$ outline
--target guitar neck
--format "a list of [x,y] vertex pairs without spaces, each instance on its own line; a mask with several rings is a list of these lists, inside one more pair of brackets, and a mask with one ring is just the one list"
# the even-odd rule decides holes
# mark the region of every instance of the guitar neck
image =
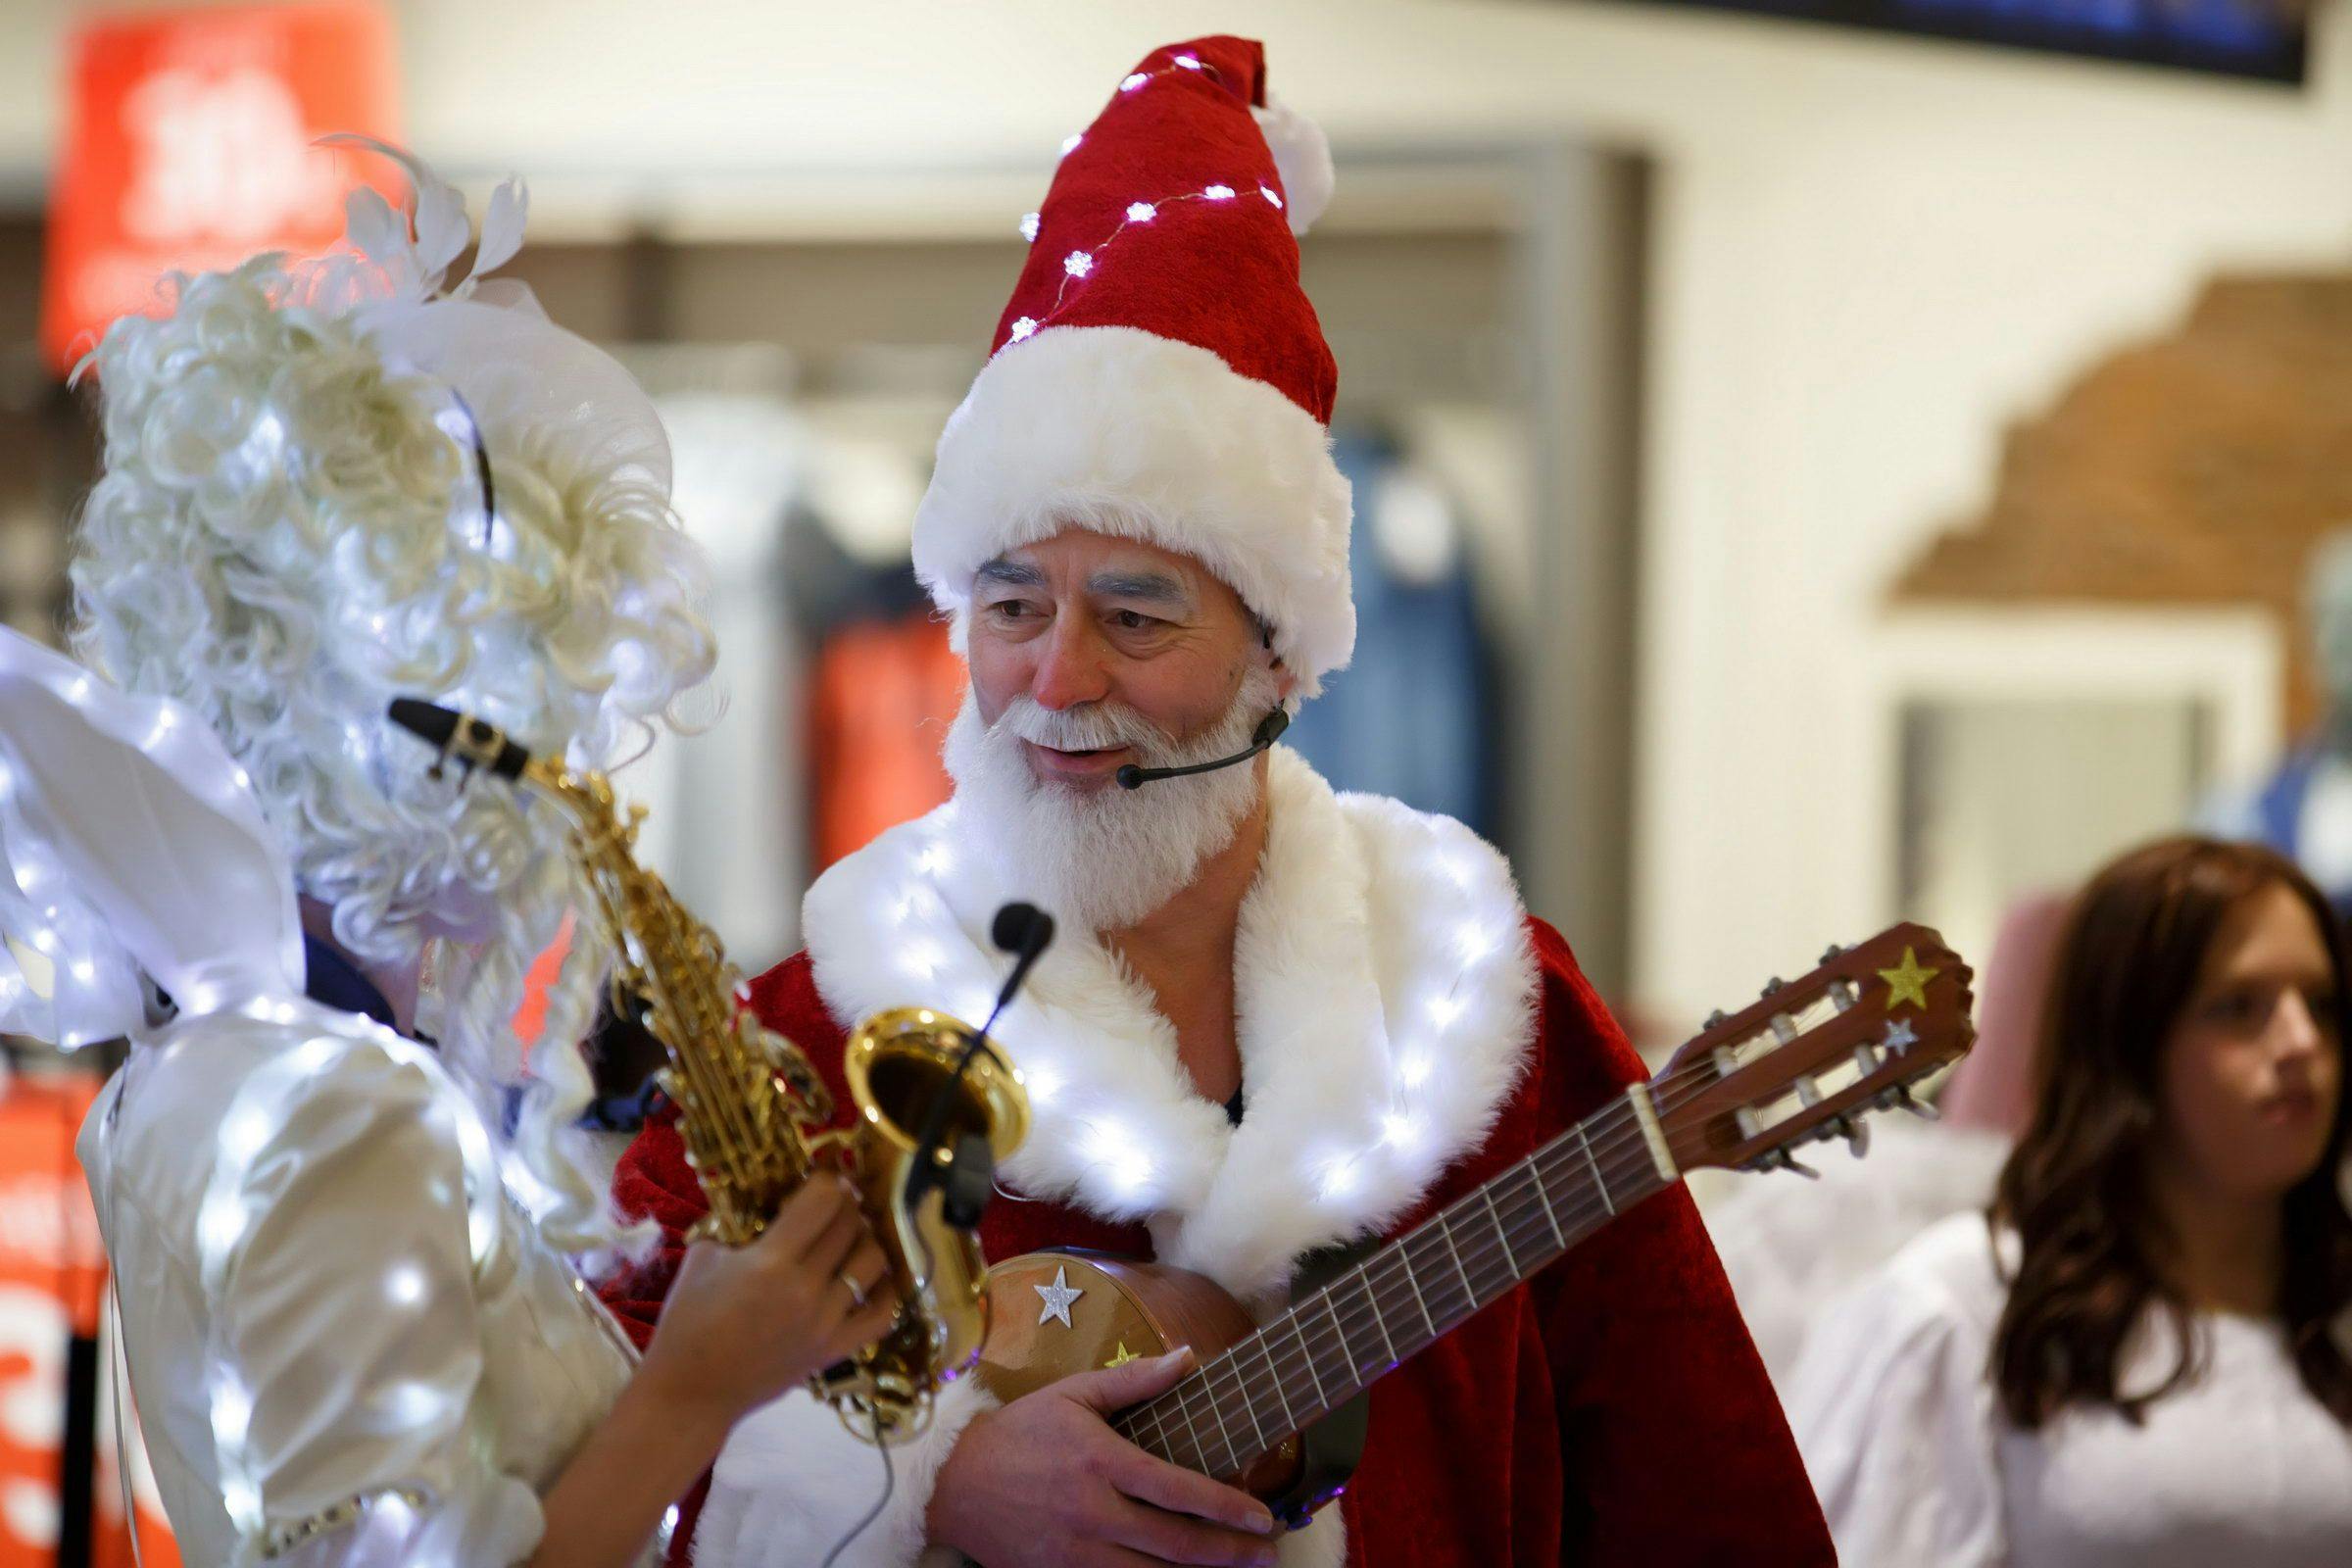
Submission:
[[1645,1085],[1640,1085],[1289,1308],[1158,1396],[1122,1414],[1117,1423],[1124,1436],[1161,1457],[1212,1476],[1239,1475],[1254,1459],[1316,1422],[1564,1253],[1625,1209],[1678,1180]]

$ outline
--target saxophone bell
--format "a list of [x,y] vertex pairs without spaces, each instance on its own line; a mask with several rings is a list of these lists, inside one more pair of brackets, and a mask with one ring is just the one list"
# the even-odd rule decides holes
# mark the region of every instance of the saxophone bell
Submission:
[[[957,1380],[975,1364],[989,1328],[985,1259],[968,1222],[958,1224],[954,1184],[940,1179],[958,1148],[986,1153],[989,1172],[1026,1139],[1029,1104],[1017,1072],[986,1046],[963,1058],[977,1036],[970,1026],[933,1008],[907,1007],[877,1014],[854,1032],[844,1056],[844,1073],[857,1117],[853,1132],[831,1135],[856,1141],[853,1174],[867,1220],[889,1258],[905,1306],[890,1335],[849,1361],[818,1375],[819,1395],[834,1402],[853,1431],[885,1442],[906,1442],[928,1425],[928,1390]],[[923,1137],[936,1113],[941,1127],[937,1139]]]

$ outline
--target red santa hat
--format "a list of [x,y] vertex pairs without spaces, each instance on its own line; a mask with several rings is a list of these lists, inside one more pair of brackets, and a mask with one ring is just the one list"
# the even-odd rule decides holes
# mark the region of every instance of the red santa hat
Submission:
[[1118,85],[1092,126],[1068,144],[1041,211],[1023,222],[1032,251],[996,330],[991,358],[941,436],[933,479],[913,523],[913,564],[937,603],[954,615],[960,648],[976,570],[998,555],[1075,525],[1145,540],[1198,558],[1272,627],[1274,649],[1309,695],[1350,657],[1355,629],[1348,555],[1351,495],[1328,449],[1337,367],[1301,286],[1297,239],[1327,202],[1333,181],[1329,148],[1314,124],[1269,101],[1260,43],[1212,36],[1152,51]]

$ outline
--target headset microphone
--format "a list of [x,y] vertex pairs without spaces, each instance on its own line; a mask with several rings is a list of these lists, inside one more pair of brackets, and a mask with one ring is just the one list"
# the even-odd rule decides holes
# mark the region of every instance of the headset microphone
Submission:
[[1250,760],[1273,746],[1290,724],[1291,716],[1287,710],[1278,708],[1268,713],[1252,732],[1251,743],[1246,750],[1225,758],[1187,766],[1165,767],[1143,767],[1130,763],[1119,768],[1113,776],[1120,788],[1132,791],[1149,782],[1214,771]]

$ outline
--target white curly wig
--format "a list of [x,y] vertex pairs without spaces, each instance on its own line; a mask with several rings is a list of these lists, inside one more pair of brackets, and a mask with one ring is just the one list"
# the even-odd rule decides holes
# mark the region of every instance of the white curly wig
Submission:
[[[714,648],[699,608],[708,574],[667,505],[666,452],[649,404],[610,358],[550,324],[524,293],[440,285],[467,231],[455,194],[416,165],[416,237],[369,191],[354,197],[351,231],[363,255],[302,270],[263,256],[228,271],[173,278],[168,315],[118,320],[92,356],[101,393],[104,467],[81,518],[73,563],[75,654],[129,692],[175,698],[209,721],[243,767],[306,895],[327,906],[338,943],[376,961],[431,957],[423,1014],[452,1068],[489,1101],[502,1086],[526,1088],[514,1150],[548,1193],[541,1230],[564,1250],[633,1250],[644,1238],[617,1225],[585,1146],[569,1130],[592,1091],[581,1050],[611,962],[591,920],[580,919],[535,1044],[512,1030],[528,965],[586,898],[553,810],[513,789],[431,778],[432,749],[385,722],[391,697],[417,696],[486,717],[529,748],[605,767],[711,671]],[[519,243],[520,197],[502,186],[485,221],[475,276]],[[470,928],[484,940],[435,942],[436,935]]]

